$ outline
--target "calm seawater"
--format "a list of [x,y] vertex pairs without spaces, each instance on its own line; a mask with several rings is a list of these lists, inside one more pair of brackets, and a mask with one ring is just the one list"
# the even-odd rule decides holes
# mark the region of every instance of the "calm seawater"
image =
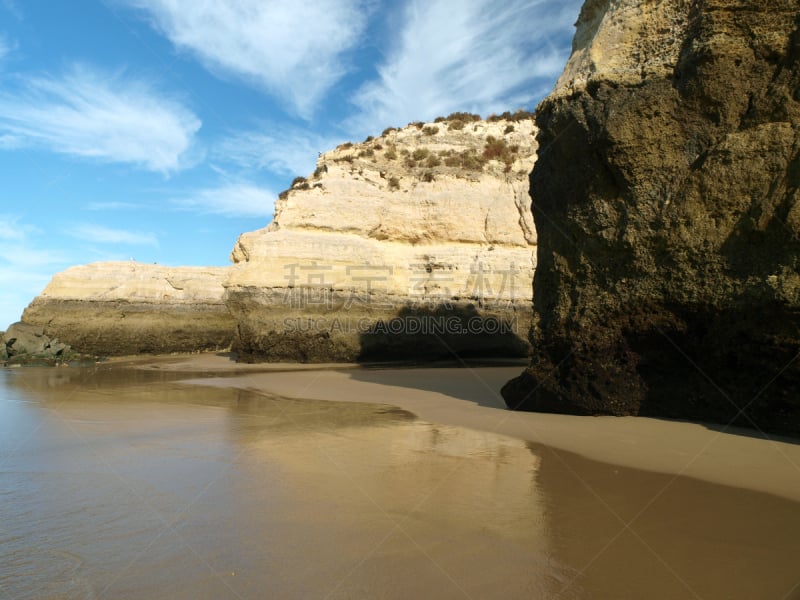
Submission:
[[800,505],[772,496],[675,477],[616,467],[510,438],[424,422],[407,413],[381,405],[289,400],[246,391],[179,384],[177,374],[118,369],[15,369],[0,372],[0,599],[406,598],[794,598],[800,591]]

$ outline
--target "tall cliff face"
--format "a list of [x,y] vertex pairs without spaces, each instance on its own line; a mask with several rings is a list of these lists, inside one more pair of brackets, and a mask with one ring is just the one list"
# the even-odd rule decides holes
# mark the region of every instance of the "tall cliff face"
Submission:
[[800,12],[796,0],[663,0],[587,0],[579,19],[572,57],[553,94],[537,110],[539,157],[531,177],[534,219],[540,237],[534,296],[535,316],[531,337],[535,352],[531,367],[502,390],[510,408],[583,414],[650,415],[708,420],[800,434],[800,237],[800,29]]
[[531,115],[520,114],[483,122],[463,113],[439,122],[386,130],[380,137],[357,144],[346,144],[320,156],[315,174],[298,180],[277,201],[275,218],[269,228],[241,235],[230,257],[235,264],[228,268],[171,268],[133,263],[99,263],[73,268],[58,274],[22,315],[25,323],[37,325],[81,352],[105,355],[204,350],[232,345],[242,360],[340,361],[440,357],[468,354],[520,356],[530,353],[526,333],[530,327],[532,310],[530,294],[535,263],[536,236],[529,206],[529,173],[535,159],[535,135]]
[[175,268],[125,261],[96,263],[70,268],[56,275],[41,294],[26,309],[22,318],[24,323],[42,326],[46,335],[57,338],[83,353],[101,355],[129,355],[141,353],[184,352],[225,348],[230,345],[235,324],[223,300],[225,282],[229,269],[190,267]]
[[526,334],[532,311],[530,295],[535,257],[536,236],[529,207],[528,174],[535,159],[535,140],[532,119],[482,121],[456,118],[435,123],[411,125],[359,144],[346,144],[320,156],[314,175],[297,181],[278,201],[274,221],[267,229],[242,235],[231,256],[237,266],[228,279],[226,301],[238,323],[235,347],[244,359],[321,361],[396,358],[450,357],[454,353],[525,355],[528,350]]

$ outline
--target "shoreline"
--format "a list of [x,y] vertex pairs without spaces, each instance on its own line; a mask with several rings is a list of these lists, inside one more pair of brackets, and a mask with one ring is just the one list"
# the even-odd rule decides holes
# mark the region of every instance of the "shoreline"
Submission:
[[313,365],[286,363],[244,365],[245,369],[223,357],[198,355],[159,366],[184,372],[219,376],[180,380],[184,384],[238,388],[287,398],[391,405],[411,412],[421,419],[429,422],[487,432],[544,446],[552,450],[570,452],[605,463],[653,472],[689,477],[722,485],[767,493],[800,502],[800,439],[777,436],[766,438],[756,431],[710,424],[637,417],[590,417],[508,411],[499,393],[500,386],[519,372],[517,366],[450,367],[439,365],[419,367],[343,365]]

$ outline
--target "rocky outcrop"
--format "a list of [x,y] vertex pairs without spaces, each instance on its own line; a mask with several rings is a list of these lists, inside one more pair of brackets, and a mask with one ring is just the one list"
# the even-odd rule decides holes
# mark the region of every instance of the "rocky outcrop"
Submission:
[[712,0],[645,2],[638,0],[587,0],[579,20],[572,57],[553,94],[540,105],[537,114],[539,158],[532,175],[533,212],[539,237],[534,299],[535,317],[531,337],[535,352],[531,367],[502,391],[510,408],[583,414],[644,415],[697,419],[800,434],[800,201],[800,10],[795,0]]
[[56,339],[52,339],[45,335],[42,327],[18,322],[9,326],[8,330],[0,335],[0,360],[7,364],[54,365],[75,357],[69,346]]
[[24,354],[37,355],[59,356],[69,350],[69,346],[49,337],[44,334],[43,327],[18,322],[11,325],[0,337],[1,346],[0,353],[0,358]]
[[240,360],[340,361],[450,357],[456,354],[523,356],[530,352],[526,336],[532,313],[530,293],[535,262],[536,235],[530,211],[528,175],[535,159],[535,136],[531,114],[519,113],[483,121],[473,115],[458,113],[434,123],[416,123],[402,129],[388,128],[382,135],[358,144],[345,144],[320,156],[316,171],[307,178],[298,177],[277,202],[274,221],[267,228],[242,235],[232,252],[232,268],[172,268],[128,262],[97,263],[60,272],[25,312],[22,319],[86,353],[109,355],[202,350],[226,347],[232,341]]
[[83,353],[105,356],[150,353],[184,352],[225,348],[229,346],[235,324],[223,301],[224,283],[228,272],[227,268],[169,267],[131,262],[94,263],[70,268],[56,275],[41,294],[25,310],[22,319],[24,323],[41,326],[45,335],[58,338]]
[[244,360],[348,361],[381,359],[451,357],[455,354],[524,355],[529,351],[525,336],[531,317],[530,290],[535,259],[536,236],[529,208],[528,176],[535,159],[534,127],[529,116],[481,122],[468,115],[455,115],[434,123],[417,123],[356,144],[345,144],[320,156],[315,173],[307,178],[298,178],[277,204],[273,223],[266,229],[241,235],[231,256],[236,265],[227,282],[226,301],[238,325],[233,347]]

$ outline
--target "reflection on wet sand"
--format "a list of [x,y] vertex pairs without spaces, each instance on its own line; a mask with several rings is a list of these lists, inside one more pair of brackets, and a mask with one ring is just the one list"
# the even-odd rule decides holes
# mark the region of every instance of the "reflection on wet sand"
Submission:
[[63,598],[406,598],[763,597],[785,597],[800,578],[794,559],[800,555],[800,512],[796,503],[764,494],[599,463],[560,450],[486,432],[429,423],[393,406],[292,399],[242,389],[182,385],[179,373],[116,370],[30,370],[0,373],[0,492],[4,515],[0,530],[0,596]]
[[800,582],[800,539],[800,508],[797,503],[765,494],[703,482],[693,479],[618,467],[532,443],[529,450],[541,459],[537,473],[553,554],[580,572],[569,584],[604,598],[795,598],[790,593]]

